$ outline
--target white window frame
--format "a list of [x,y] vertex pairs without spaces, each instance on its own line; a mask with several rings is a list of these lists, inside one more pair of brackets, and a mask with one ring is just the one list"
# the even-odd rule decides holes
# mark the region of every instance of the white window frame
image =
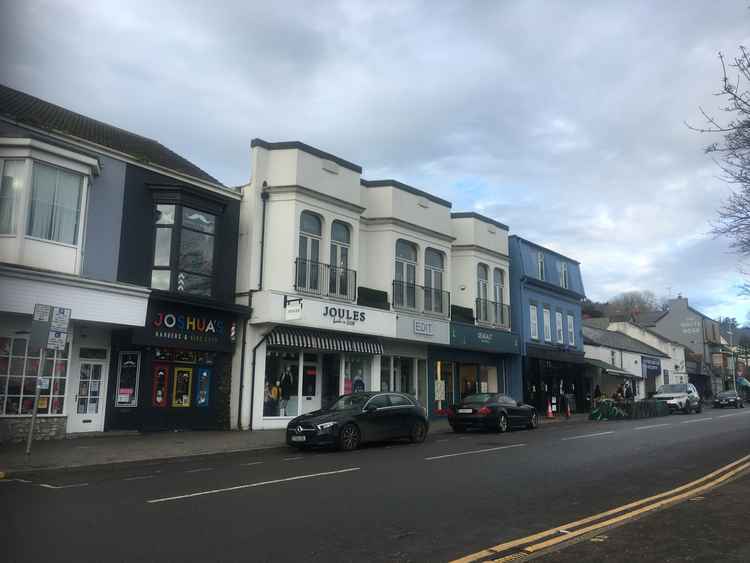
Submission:
[[568,277],[568,266],[566,262],[562,262],[560,265],[560,284],[562,288],[567,289],[569,284]]
[[567,325],[569,345],[574,346],[576,345],[575,332],[575,320],[574,315],[568,313],[567,318]]
[[540,280],[544,281],[545,277],[545,270],[544,253],[541,251],[537,251],[537,270],[538,276]]
[[545,306],[543,309],[543,321],[544,339],[547,343],[552,341],[551,326],[551,312],[550,308]]
[[[23,215],[22,210],[23,200],[21,196],[25,186],[27,185],[27,171],[28,165],[25,158],[11,158],[0,158],[0,182],[4,176],[5,170],[5,166],[10,163],[18,163],[20,170],[20,175],[19,180],[21,189],[13,191],[9,199],[11,206],[11,215],[10,230],[7,232],[0,232],[0,236],[5,237],[16,237],[19,224],[19,217]],[[2,201],[0,201],[0,210],[2,207]]]
[[556,325],[556,337],[558,343],[563,344],[564,342],[563,319],[563,315],[561,311],[556,311],[555,315]]
[[[114,404],[115,408],[137,408],[139,401],[139,390],[141,361],[142,359],[141,352],[137,350],[123,350],[118,353],[117,374],[115,390]],[[135,354],[137,357],[137,361],[135,383],[134,393],[135,399],[135,403],[126,405],[124,404],[119,404],[117,398],[120,388],[121,373],[122,365],[122,359],[124,354]]]
[[537,340],[539,339],[538,324],[538,307],[534,304],[530,304],[530,334],[531,338]]

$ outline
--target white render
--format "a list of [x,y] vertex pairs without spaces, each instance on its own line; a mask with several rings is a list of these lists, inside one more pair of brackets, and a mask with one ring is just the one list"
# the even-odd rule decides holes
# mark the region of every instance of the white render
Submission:
[[[645,398],[645,385],[641,365],[641,354],[603,346],[597,346],[585,344],[584,349],[585,357],[602,361],[624,370],[631,374],[640,381],[638,392],[636,399],[641,399]],[[612,362],[612,352],[615,351],[615,363]],[[606,393],[604,389],[601,390]]]

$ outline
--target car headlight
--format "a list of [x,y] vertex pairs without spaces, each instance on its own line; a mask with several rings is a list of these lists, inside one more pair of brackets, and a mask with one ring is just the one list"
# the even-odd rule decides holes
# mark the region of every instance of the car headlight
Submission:
[[316,428],[320,431],[324,431],[332,429],[332,428],[338,423],[334,421],[331,421],[327,422],[316,425]]

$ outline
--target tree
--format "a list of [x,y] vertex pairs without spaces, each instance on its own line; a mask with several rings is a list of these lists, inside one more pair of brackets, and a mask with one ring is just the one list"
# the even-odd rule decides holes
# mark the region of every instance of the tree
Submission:
[[645,312],[653,312],[662,310],[660,303],[652,291],[647,290],[643,291],[631,291],[622,293],[609,300],[606,307],[607,316],[612,317],[625,317],[629,319],[636,319],[641,314]]
[[[714,156],[726,181],[736,188],[718,211],[718,219],[712,226],[712,230],[715,235],[730,238],[731,247],[744,257],[750,257],[750,52],[747,48],[740,46],[738,55],[728,64],[724,55],[719,53],[722,70],[722,88],[715,94],[727,104],[720,109],[728,115],[727,120],[723,122],[699,108],[707,123],[703,128],[691,128],[704,133],[721,133],[724,140],[707,145],[705,151]],[[750,288],[747,284],[744,291]]]

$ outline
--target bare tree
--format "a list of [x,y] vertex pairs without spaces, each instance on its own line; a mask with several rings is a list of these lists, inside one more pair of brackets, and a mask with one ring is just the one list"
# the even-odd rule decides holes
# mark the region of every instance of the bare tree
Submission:
[[722,70],[722,88],[715,94],[724,100],[725,105],[720,109],[728,115],[728,119],[723,123],[702,108],[700,110],[707,123],[703,128],[690,127],[703,133],[719,133],[723,135],[723,141],[710,144],[706,148],[707,153],[713,155],[722,172],[724,179],[736,188],[718,211],[718,220],[712,224],[712,232],[717,236],[724,236],[730,239],[732,248],[745,257],[750,257],[750,50],[740,45],[739,54],[729,63],[723,54],[719,53]]
[[643,291],[631,291],[620,294],[609,300],[606,305],[606,312],[608,317],[626,317],[630,319],[636,319],[643,313],[661,310],[660,303],[652,291],[647,290]]

